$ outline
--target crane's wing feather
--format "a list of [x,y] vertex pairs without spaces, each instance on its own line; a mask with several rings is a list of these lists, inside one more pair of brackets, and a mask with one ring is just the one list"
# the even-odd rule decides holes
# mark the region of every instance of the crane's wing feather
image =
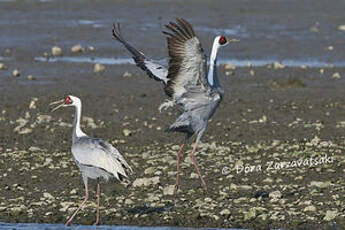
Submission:
[[170,22],[166,27],[169,30],[162,32],[167,35],[167,39],[170,59],[169,58],[168,78],[168,82],[165,90],[168,95],[177,98],[183,95],[188,91],[190,87],[198,87],[200,91],[206,91],[210,88],[207,82],[207,78],[206,74],[207,68],[206,58],[200,42],[195,33],[191,25],[186,20],[177,18],[177,23]]
[[102,139],[93,138],[89,137],[81,137],[77,142],[72,145],[72,153],[76,161],[80,164],[95,167],[102,169],[115,176],[119,181],[122,176],[127,177],[127,174],[133,171],[124,158],[116,148],[106,141]]
[[136,65],[146,72],[148,76],[158,81],[162,81],[166,86],[168,79],[167,80],[168,70],[163,66],[157,62],[151,60],[146,58],[144,54],[136,49],[132,46],[122,37],[120,28],[120,24],[118,23],[119,24],[114,24],[112,32],[113,32],[113,37],[121,43],[122,43],[127,50],[134,56],[131,57],[135,60]]

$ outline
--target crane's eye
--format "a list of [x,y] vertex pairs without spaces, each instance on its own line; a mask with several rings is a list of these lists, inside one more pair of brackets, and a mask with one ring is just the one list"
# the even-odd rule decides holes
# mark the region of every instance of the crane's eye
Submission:
[[224,37],[226,36],[221,36],[219,39],[219,44],[222,45],[226,44],[227,42],[226,38]]
[[72,104],[73,101],[72,100],[68,95],[65,99],[64,104]]

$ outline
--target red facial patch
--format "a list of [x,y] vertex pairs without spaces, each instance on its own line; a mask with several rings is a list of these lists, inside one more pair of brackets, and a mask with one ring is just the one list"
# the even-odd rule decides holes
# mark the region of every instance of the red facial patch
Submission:
[[224,37],[226,36],[221,36],[219,39],[219,44],[222,45],[226,44],[227,42],[226,38]]
[[72,102],[72,100],[68,95],[65,99],[64,104],[71,104]]

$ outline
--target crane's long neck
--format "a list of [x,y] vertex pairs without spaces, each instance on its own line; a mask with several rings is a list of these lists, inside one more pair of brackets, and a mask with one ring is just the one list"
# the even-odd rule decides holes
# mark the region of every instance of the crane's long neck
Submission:
[[82,131],[80,127],[81,115],[81,104],[77,104],[75,107],[75,113],[73,127],[72,140],[74,144],[78,138],[82,136],[86,136],[86,134]]
[[220,47],[218,42],[219,38],[220,37],[216,37],[213,43],[212,49],[211,51],[209,67],[208,74],[208,83],[214,88],[220,88],[220,84],[218,80],[217,73],[216,69],[217,55],[219,48]]

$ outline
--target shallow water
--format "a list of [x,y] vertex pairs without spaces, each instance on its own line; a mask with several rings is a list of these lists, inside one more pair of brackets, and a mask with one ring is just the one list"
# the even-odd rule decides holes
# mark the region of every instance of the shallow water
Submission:
[[[303,60],[296,60],[288,59],[284,60],[272,59],[264,59],[260,60],[256,59],[246,59],[242,60],[236,59],[219,59],[217,64],[225,64],[232,63],[235,67],[257,66],[257,67],[266,65],[271,64],[275,62],[279,62],[284,65],[290,67],[300,67],[304,66],[309,67],[345,67],[345,61],[341,61],[332,63],[321,61],[315,59]],[[45,62],[61,62],[82,63],[99,63],[107,65],[135,64],[132,58],[115,58],[93,57],[76,57],[67,56],[63,57],[52,57],[48,58],[42,57],[35,57],[34,61]],[[165,64],[168,62],[165,60],[160,60],[161,63]]]
[[74,230],[95,229],[100,230],[198,230],[196,229],[203,230],[244,230],[242,229],[238,229],[230,228],[232,229],[218,228],[190,228],[168,227],[150,227],[128,226],[109,226],[105,225],[97,226],[68,226],[68,227],[62,224],[24,224],[0,223],[0,228],[3,230],[58,230],[62,229],[69,230],[73,229]]

